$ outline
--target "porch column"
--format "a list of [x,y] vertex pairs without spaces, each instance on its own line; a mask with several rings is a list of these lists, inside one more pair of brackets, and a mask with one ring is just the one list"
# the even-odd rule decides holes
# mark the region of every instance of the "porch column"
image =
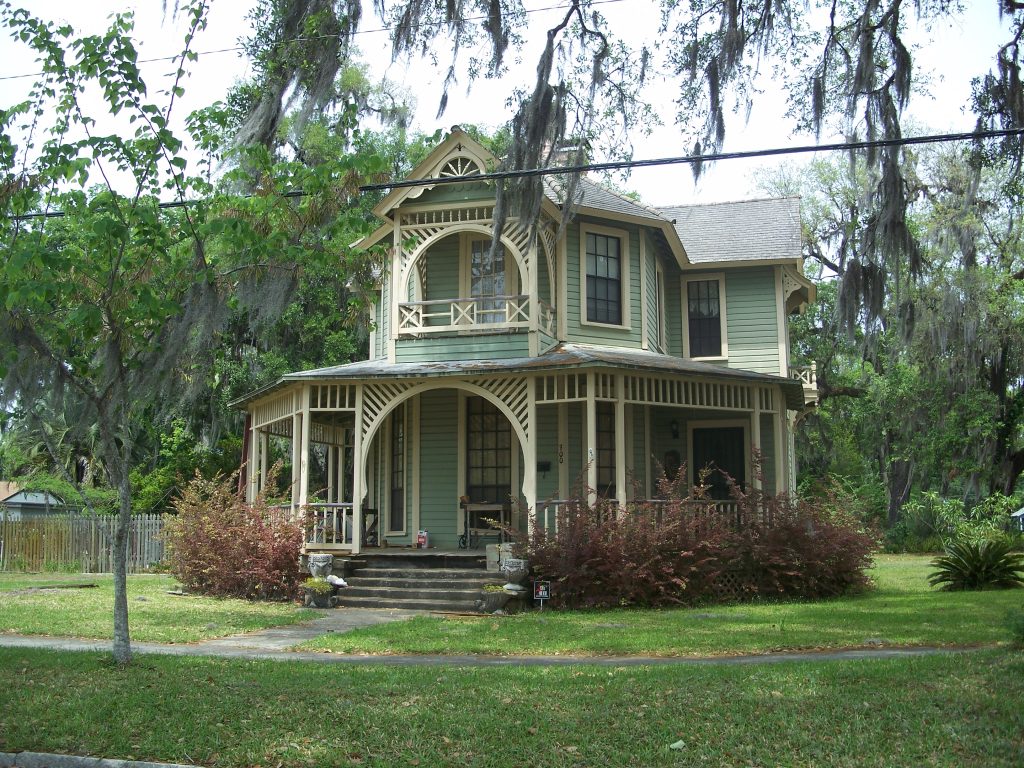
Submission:
[[258,457],[259,456],[258,443],[260,431],[253,425],[250,429],[248,437],[248,456],[246,457],[247,469],[246,499],[249,504],[253,503],[258,492],[259,478]]
[[292,514],[295,514],[300,505],[299,499],[301,455],[302,421],[301,390],[293,392],[292,436],[292,464],[290,494]]
[[774,471],[775,493],[777,494],[789,491],[785,478],[786,477],[785,468],[788,462],[785,454],[784,443],[785,434],[784,405],[783,395],[781,389],[775,393],[776,401],[775,412],[773,416],[774,462]]
[[336,483],[335,466],[336,468],[335,453],[336,449],[334,445],[328,445],[325,454],[325,461],[327,472],[327,489],[326,502],[333,503],[337,501],[336,490]]
[[627,479],[626,466],[627,462],[625,432],[625,400],[624,386],[625,380],[623,375],[617,374],[615,378],[616,397],[615,406],[615,477],[617,500],[620,509],[625,509],[627,498]]
[[257,493],[261,493],[265,490],[266,484],[267,474],[269,466],[268,462],[269,458],[269,435],[266,431],[260,430],[259,433],[260,438],[259,455],[259,472],[257,489]]
[[529,323],[528,352],[532,357],[539,354],[540,295],[539,288],[539,253],[535,236],[527,254],[527,267],[528,293]]
[[527,438],[523,448],[523,452],[525,464],[522,491],[526,501],[528,512],[528,529],[531,535],[535,529],[537,518],[537,487],[536,483],[537,463],[537,448],[536,387],[533,379],[527,379],[527,408],[526,423],[521,425],[524,429]]
[[361,547],[361,518],[363,487],[363,466],[364,462],[363,445],[364,384],[357,384],[356,389],[356,403],[353,454],[352,501],[353,516],[352,553],[359,554]]
[[[759,455],[761,451],[761,434],[760,425],[761,403],[761,388],[755,385],[754,389],[753,406],[751,418],[751,437],[752,447]],[[756,471],[750,479],[752,487],[758,490],[761,490],[761,483]]]
[[596,418],[596,375],[591,371],[587,376],[586,409],[586,453],[587,469],[588,503],[592,506],[597,502],[597,494],[598,474],[596,445],[597,441]]
[[306,384],[302,389],[301,396],[302,405],[301,418],[300,465],[299,474],[299,507],[304,508],[308,502],[309,478],[309,453],[311,437],[310,396],[311,388]]

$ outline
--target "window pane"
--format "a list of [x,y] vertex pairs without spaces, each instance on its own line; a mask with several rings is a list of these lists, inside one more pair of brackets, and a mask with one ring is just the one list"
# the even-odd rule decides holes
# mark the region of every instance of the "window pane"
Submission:
[[615,237],[586,233],[586,310],[587,321],[621,325],[622,319],[621,311],[622,299],[620,240]]
[[705,281],[690,281],[687,288],[688,304],[688,325],[690,357],[712,357],[721,355],[721,312],[719,296],[719,280],[707,280]]

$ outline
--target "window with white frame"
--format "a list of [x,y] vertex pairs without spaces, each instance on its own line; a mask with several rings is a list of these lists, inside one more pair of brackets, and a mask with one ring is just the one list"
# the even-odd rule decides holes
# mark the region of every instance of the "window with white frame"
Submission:
[[508,296],[504,248],[500,243],[493,250],[490,239],[475,239],[470,241],[468,266],[469,292],[470,297],[477,299],[477,323],[498,323],[506,320],[506,315],[504,301],[496,297]]
[[581,225],[581,260],[584,295],[582,316],[583,322],[625,327],[629,327],[629,308],[628,304],[629,286],[629,244],[628,235],[625,231],[587,225]]
[[727,346],[724,278],[718,275],[688,278],[684,282],[684,351],[686,356],[692,358],[723,358],[727,356]]

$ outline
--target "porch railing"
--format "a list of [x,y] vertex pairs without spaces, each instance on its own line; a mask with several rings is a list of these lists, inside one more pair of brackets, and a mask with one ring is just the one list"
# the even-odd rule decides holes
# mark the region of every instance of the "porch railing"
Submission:
[[[664,520],[667,512],[677,510],[694,519],[721,519],[734,530],[739,530],[756,523],[770,528],[773,522],[770,506],[752,512],[739,506],[735,500],[713,500],[705,501],[689,500],[673,501],[662,499],[642,499],[627,502],[626,513],[633,515],[649,515],[652,524],[660,525]],[[563,523],[566,515],[575,513],[579,507],[579,501],[562,499],[544,502],[538,506],[537,524],[550,535],[556,534]],[[620,511],[616,503],[612,501],[600,506],[600,513],[616,517]]]
[[[529,296],[525,295],[510,296],[478,297],[399,303],[398,330],[399,334],[416,335],[456,331],[516,328],[529,327]],[[553,329],[553,320],[550,324]]]
[[307,505],[307,510],[304,542],[307,547],[322,548],[352,548],[354,539],[353,503],[317,503]]

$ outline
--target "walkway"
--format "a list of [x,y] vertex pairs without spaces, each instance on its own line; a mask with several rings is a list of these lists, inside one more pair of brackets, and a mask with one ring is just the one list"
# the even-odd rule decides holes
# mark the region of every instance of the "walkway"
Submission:
[[[417,615],[429,615],[422,611],[346,608],[328,611],[324,616],[305,623],[188,644],[132,643],[133,653],[180,656],[258,659],[356,665],[489,667],[516,666],[564,666],[585,664],[599,666],[735,665],[765,664],[800,661],[822,661],[880,659],[953,653],[974,649],[941,647],[877,648],[698,657],[612,656],[573,656],[391,655],[364,655],[295,651],[287,649],[325,634],[346,632],[358,628],[407,619]],[[35,648],[64,651],[110,651],[110,641],[11,635],[0,634],[0,647],[17,648]]]

